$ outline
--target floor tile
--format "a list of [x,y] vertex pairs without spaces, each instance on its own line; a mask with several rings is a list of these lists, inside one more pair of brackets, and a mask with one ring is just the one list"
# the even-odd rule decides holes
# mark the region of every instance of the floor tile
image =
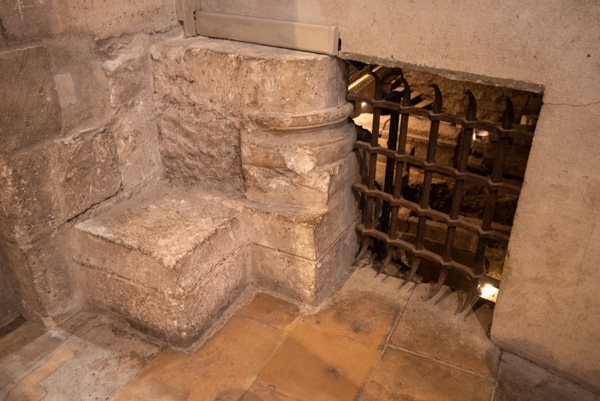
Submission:
[[250,389],[245,396],[241,401],[301,401],[296,399],[289,397],[279,393],[272,389],[263,386],[259,384],[254,384]]
[[383,297],[370,293],[355,292],[350,298],[338,298],[321,312],[315,315],[306,317],[299,323],[257,380],[261,385],[293,398],[301,400],[317,400],[321,401],[338,400],[354,400],[356,394],[369,371],[379,360],[387,336],[393,323],[396,307],[388,303]]
[[249,318],[270,326],[287,331],[291,330],[292,327],[300,315],[299,311],[297,306],[289,302],[279,299],[267,294],[262,293],[258,293],[250,304],[243,306],[236,312],[236,316]]
[[494,400],[497,401],[600,401],[600,396],[594,394],[538,366],[515,355],[504,352],[502,358],[498,375],[498,383]]
[[425,356],[431,357],[472,372],[489,377],[495,377],[500,356],[500,350],[486,335],[487,327],[491,321],[492,310],[486,305],[473,312],[469,310],[462,313],[457,312],[462,300],[463,292],[452,292],[446,287],[432,299],[426,300],[430,289],[429,285],[421,284],[414,290],[414,294],[408,303],[390,340],[393,345],[412,351]]
[[27,322],[17,328],[0,339],[0,389],[2,389],[11,383],[22,378],[33,368],[36,363],[49,355],[56,350],[65,339],[63,336],[54,332],[49,332],[44,328],[35,324]]
[[492,393],[494,381],[487,379],[415,354],[400,350],[387,348],[381,361],[373,371],[365,385],[359,401],[489,401]]
[[159,352],[159,348],[142,340],[135,335],[112,326],[109,321],[103,318],[99,318],[85,324],[81,330],[69,338],[46,359],[37,365],[31,372],[14,386],[5,390],[6,401],[55,401],[105,400],[111,398],[130,380],[137,375],[146,362]]
[[232,317],[224,327],[218,332],[201,348],[190,355],[169,350],[164,351],[150,363],[146,369],[121,392],[115,397],[114,401],[156,400],[171,401],[200,400],[220,401],[239,400],[251,386],[263,367],[279,347],[288,333],[246,318]]

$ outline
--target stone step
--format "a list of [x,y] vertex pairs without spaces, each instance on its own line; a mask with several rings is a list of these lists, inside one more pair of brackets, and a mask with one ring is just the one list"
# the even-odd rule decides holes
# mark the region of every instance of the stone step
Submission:
[[235,209],[235,200],[222,195],[208,193],[163,184],[116,206],[110,210],[77,225],[75,261],[78,267],[78,277],[88,303],[95,307],[113,312],[127,319],[136,327],[173,344],[185,346],[195,339],[238,295],[248,282],[247,242],[241,221],[241,212]]

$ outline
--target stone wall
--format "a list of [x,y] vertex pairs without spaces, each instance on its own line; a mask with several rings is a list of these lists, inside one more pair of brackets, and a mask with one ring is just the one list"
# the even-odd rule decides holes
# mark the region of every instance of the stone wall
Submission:
[[0,92],[2,96],[0,109],[0,264],[17,296],[19,312],[29,320],[51,325],[80,306],[72,272],[69,247],[73,224],[82,216],[86,216],[113,200],[126,197],[158,179],[162,174],[158,144],[158,129],[154,118],[152,101],[153,85],[149,45],[160,38],[181,33],[172,1],[162,0],[118,2],[113,0],[102,2],[84,0],[70,1],[9,0],[0,3]]
[[518,208],[491,337],[503,347],[561,373],[600,393],[600,348],[596,345],[600,332],[600,301],[595,290],[600,284],[600,270],[593,267],[600,251],[600,217],[597,206],[600,200],[599,135],[600,118],[599,71],[600,5],[593,1],[566,2],[557,0],[540,3],[518,1],[484,2],[469,0],[454,2],[435,0],[423,2],[385,0],[377,3],[335,0],[277,1],[203,0],[202,10],[267,18],[289,19],[303,22],[338,25],[342,42],[341,57],[370,63],[409,68],[438,73],[446,76],[544,93],[543,103]]
[[346,89],[344,63],[334,57],[200,37],[165,41],[152,47],[155,79],[155,101],[161,134],[160,150],[168,177],[203,189],[246,198],[241,207],[248,238],[253,280],[259,286],[309,304],[319,304],[349,272],[357,245],[355,227],[357,216],[351,187],[356,175],[356,161],[351,149],[355,140],[355,128],[346,120],[353,107],[345,101]]

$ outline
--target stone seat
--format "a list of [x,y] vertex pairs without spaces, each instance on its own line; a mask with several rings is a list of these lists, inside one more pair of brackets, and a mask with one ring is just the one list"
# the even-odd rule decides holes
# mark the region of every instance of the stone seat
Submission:
[[214,321],[215,317],[235,299],[247,283],[248,277],[245,236],[239,211],[235,209],[235,200],[219,195],[162,184],[118,205],[102,214],[77,224],[75,260],[78,266],[79,279],[87,302],[93,306],[110,311],[127,319],[136,327],[176,345],[186,346]]

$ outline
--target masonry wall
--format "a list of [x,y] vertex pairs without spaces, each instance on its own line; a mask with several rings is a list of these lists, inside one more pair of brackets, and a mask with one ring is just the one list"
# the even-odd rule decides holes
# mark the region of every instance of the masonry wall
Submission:
[[181,32],[172,0],[96,1],[80,0],[72,1],[8,0],[0,3],[0,162],[0,264],[3,268],[0,279],[7,285],[2,295],[10,291],[20,313],[28,319],[48,326],[80,307],[71,267],[70,243],[73,224],[83,216],[87,216],[121,198],[127,197],[159,178],[162,172],[158,147],[158,131],[153,112],[153,86],[149,48],[152,42]]
[[595,391],[600,393],[600,348],[597,341],[600,336],[600,298],[596,295],[600,282],[600,269],[595,268],[600,256],[600,131],[600,95],[598,75],[600,71],[600,4],[595,1],[566,2],[557,0],[541,2],[509,0],[499,1],[399,1],[385,0],[377,2],[338,0],[268,1],[202,0],[202,10],[269,18],[290,19],[305,22],[338,25],[342,42],[341,57],[393,66],[407,67],[440,73],[447,76],[524,89],[544,92],[544,102],[537,128],[516,217],[492,332],[492,338],[505,349],[519,354],[577,381]]

